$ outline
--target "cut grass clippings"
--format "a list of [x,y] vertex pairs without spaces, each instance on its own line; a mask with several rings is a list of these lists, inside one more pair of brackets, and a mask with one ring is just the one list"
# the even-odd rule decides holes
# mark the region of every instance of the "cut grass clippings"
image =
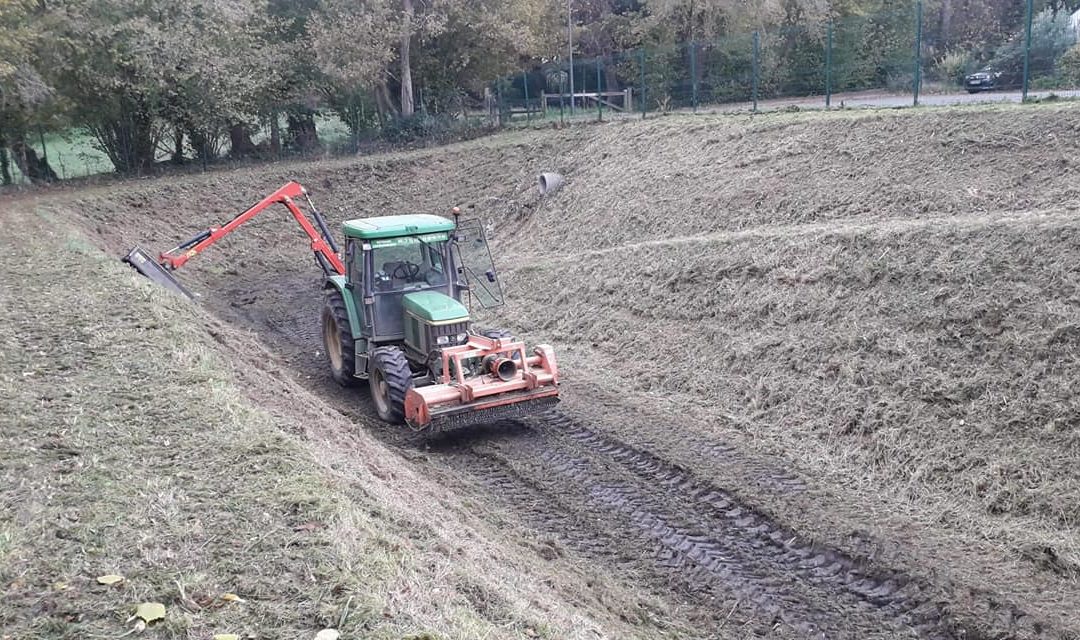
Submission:
[[[563,602],[575,578],[553,574],[539,558],[507,560],[466,513],[447,514],[448,499],[373,444],[338,455],[295,435],[307,428],[268,411],[254,401],[261,393],[290,398],[288,382],[232,357],[225,344],[250,339],[213,324],[198,307],[158,289],[89,244],[63,220],[63,209],[38,212],[5,213],[5,232],[11,242],[0,257],[2,312],[0,335],[0,630],[10,639],[115,637],[146,623],[158,638],[208,638],[217,634],[279,638],[312,637],[322,629],[338,629],[344,637],[403,638],[539,637],[594,637],[622,627],[615,617],[593,619],[585,597]],[[348,428],[329,421],[315,429],[348,444]],[[301,393],[293,399],[320,420],[312,399]],[[396,469],[380,480],[370,472],[374,464]],[[241,386],[251,378],[264,380],[261,389]],[[491,603],[476,599],[477,592],[493,594]]]

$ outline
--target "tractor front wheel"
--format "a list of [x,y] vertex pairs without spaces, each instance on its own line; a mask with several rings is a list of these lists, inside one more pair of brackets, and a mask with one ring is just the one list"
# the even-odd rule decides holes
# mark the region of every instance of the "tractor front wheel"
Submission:
[[341,385],[347,387],[355,386],[358,382],[354,375],[355,369],[355,347],[348,315],[343,298],[338,291],[332,290],[327,293],[321,318],[322,322],[322,335],[324,348],[328,358],[333,379]]
[[369,386],[376,411],[382,420],[397,424],[404,420],[404,405],[406,392],[413,386],[411,369],[404,354],[398,347],[378,347],[371,352],[371,372],[369,376]]

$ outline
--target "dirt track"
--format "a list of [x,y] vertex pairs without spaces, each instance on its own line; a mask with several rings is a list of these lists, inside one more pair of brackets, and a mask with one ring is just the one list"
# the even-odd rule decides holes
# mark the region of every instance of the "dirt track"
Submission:
[[[961,291],[974,290],[968,270],[942,281],[936,253],[926,258],[919,247],[968,243],[987,265],[1001,237],[1022,242],[1025,211],[1065,206],[1076,192],[1074,163],[1059,152],[1080,137],[1069,110],[1017,122],[1008,112],[977,113],[965,122],[938,114],[801,123],[784,115],[747,130],[724,120],[713,130],[678,127],[678,122],[619,125],[617,140],[652,153],[626,159],[614,180],[594,158],[614,143],[605,131],[577,145],[569,132],[523,133],[442,152],[424,152],[362,163],[190,178],[189,186],[161,185],[77,201],[100,242],[114,252],[134,242],[165,246],[189,229],[216,221],[212,210],[183,221],[141,218],[179,193],[194,191],[218,216],[297,172],[334,221],[379,210],[437,211],[458,202],[483,215],[494,231],[512,299],[504,320],[524,336],[554,340],[567,371],[566,402],[558,411],[530,420],[500,424],[426,446],[375,421],[363,390],[341,390],[329,379],[318,342],[319,279],[294,230],[274,219],[259,220],[184,275],[216,315],[236,328],[253,331],[292,377],[448,489],[486,506],[542,557],[568,556],[668,601],[672,618],[716,636],[995,638],[1068,638],[1080,633],[1074,568],[1046,570],[1010,555],[1021,534],[982,530],[928,512],[909,467],[891,460],[906,447],[915,457],[922,443],[891,445],[872,439],[910,423],[941,427],[925,408],[870,431],[838,432],[829,396],[843,385],[800,389],[803,428],[770,374],[789,368],[799,380],[823,380],[805,361],[860,362],[865,351],[857,325],[888,320],[889,301],[923,296],[930,281]],[[1039,505],[1062,504],[1076,484],[1067,470],[1076,433],[1061,428],[1032,445],[1060,470],[1058,495],[1035,496],[1015,508],[1018,528]],[[795,298],[820,280],[829,308],[839,308],[835,285],[873,293],[873,301],[826,322],[811,317],[817,298]],[[1054,209],[1036,237],[1055,259],[1073,255],[1070,215]],[[552,205],[531,194],[534,173],[553,164],[573,181]],[[851,472],[871,458],[891,467],[885,495],[866,495],[860,488],[881,479]],[[1048,531],[1053,557],[1069,557],[1076,532],[1066,523]],[[1054,271],[1049,259],[995,269],[1012,277]],[[950,490],[956,471],[947,467],[923,480],[928,492]],[[957,494],[956,520],[987,517]],[[776,344],[743,346],[727,338],[735,331]],[[685,152],[690,143],[702,144],[717,167]],[[683,352],[682,329],[706,350]],[[871,142],[884,136],[895,146],[877,155]],[[836,344],[799,345],[834,331]],[[859,396],[835,396],[841,409],[862,401]],[[973,434],[958,446],[976,449],[984,444]],[[287,416],[287,400],[266,399]],[[945,314],[971,309],[965,298]],[[928,135],[936,135],[940,148],[926,150]],[[748,361],[771,369],[738,371]],[[802,439],[781,440],[775,426]],[[789,360],[768,360],[782,346]],[[1066,294],[1043,293],[1054,305]],[[943,332],[957,334],[955,315]],[[856,271],[874,264],[878,275]],[[1058,326],[1039,320],[1041,332]]]
[[[751,634],[786,637],[873,638],[983,638],[987,627],[1007,628],[1017,638],[1058,638],[1059,632],[1045,628],[1019,608],[998,601],[988,592],[973,604],[997,620],[953,613],[948,601],[960,598],[921,576],[911,575],[866,557],[855,557],[777,523],[768,513],[769,505],[755,505],[667,460],[592,429],[560,409],[530,420],[502,422],[428,444],[378,423],[366,401],[366,389],[341,390],[330,380],[321,357],[311,349],[318,341],[317,311],[322,300],[308,293],[300,293],[284,304],[274,303],[272,317],[250,309],[221,311],[255,330],[275,351],[285,354],[305,384],[344,414],[409,455],[426,449],[422,459],[443,481],[465,493],[481,490],[477,499],[496,501],[501,508],[517,515],[531,532],[541,554],[573,554],[610,570],[622,580],[683,603],[691,620],[706,629],[730,629],[732,638]],[[755,480],[779,492],[798,493],[805,488],[802,478],[783,470],[758,467]],[[707,462],[741,468],[748,464],[733,446],[711,440],[697,452]],[[304,292],[313,284],[303,280],[283,289]],[[240,290],[225,298],[244,299]]]

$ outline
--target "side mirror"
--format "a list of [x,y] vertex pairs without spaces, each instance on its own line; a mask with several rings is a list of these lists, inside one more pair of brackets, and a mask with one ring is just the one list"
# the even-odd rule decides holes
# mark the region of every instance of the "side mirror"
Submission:
[[493,270],[489,270],[485,272],[485,275],[489,283],[495,283],[496,281],[495,273]]

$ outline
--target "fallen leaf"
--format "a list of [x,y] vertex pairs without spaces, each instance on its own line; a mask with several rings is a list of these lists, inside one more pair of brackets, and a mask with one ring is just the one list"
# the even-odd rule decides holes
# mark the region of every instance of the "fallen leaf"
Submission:
[[237,595],[233,593],[224,593],[221,597],[221,599],[230,602],[245,602],[245,600]]
[[231,634],[228,633],[224,634],[215,634],[211,640],[239,640],[239,636],[236,634]]
[[100,576],[96,579],[99,584],[110,586],[117,584],[125,580],[123,576],[112,574]]
[[526,627],[524,630],[525,635],[529,637],[537,637],[538,635],[536,631],[530,627]]
[[340,633],[336,629],[328,628],[322,630],[315,635],[315,640],[336,640],[340,637]]
[[164,618],[166,611],[164,604],[154,602],[147,602],[139,605],[134,616],[141,619],[147,623],[151,623]]
[[311,521],[296,526],[292,529],[296,532],[309,532],[317,530],[323,528],[324,525],[322,523]]

